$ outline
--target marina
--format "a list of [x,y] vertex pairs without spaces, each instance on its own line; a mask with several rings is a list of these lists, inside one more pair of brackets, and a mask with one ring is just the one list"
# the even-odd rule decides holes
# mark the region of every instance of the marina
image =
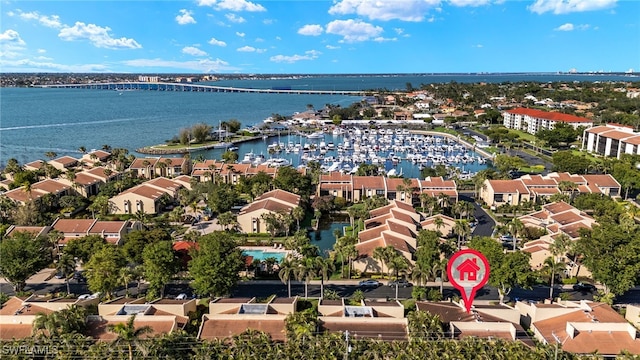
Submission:
[[[354,127],[348,128],[337,127],[307,134],[293,132],[283,135],[237,144],[239,163],[257,165],[267,165],[272,167],[291,166],[297,167],[304,166],[313,161],[319,163],[323,171],[356,174],[360,166],[364,164],[377,166],[382,174],[390,176],[420,177],[420,171],[426,167],[444,166],[450,176],[454,176],[460,179],[469,179],[478,171],[488,167],[489,160],[474,149],[452,138],[444,136],[419,134],[405,129],[397,129],[385,128],[375,129]],[[227,150],[215,150],[193,153],[191,156],[221,159],[221,153]]]

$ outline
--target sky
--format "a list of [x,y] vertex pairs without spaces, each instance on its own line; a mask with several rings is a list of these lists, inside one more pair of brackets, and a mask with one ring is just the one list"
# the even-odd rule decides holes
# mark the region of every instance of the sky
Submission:
[[127,1],[123,0],[87,1],[0,1],[0,72],[85,72],[226,74],[233,73],[256,74],[449,73],[484,72],[610,72],[640,71],[640,0],[535,0],[527,1],[493,0],[255,0]]

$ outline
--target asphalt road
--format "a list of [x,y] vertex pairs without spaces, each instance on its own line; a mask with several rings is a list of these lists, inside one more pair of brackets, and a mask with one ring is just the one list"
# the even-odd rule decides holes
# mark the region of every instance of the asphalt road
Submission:
[[477,204],[473,198],[473,193],[459,193],[459,200],[467,201],[473,203],[475,207],[474,216],[477,222],[477,226],[473,229],[472,236],[491,236],[495,228],[495,222],[484,210],[479,204]]
[[[251,281],[239,283],[233,290],[231,296],[236,297],[267,297],[274,294],[280,297],[288,297],[287,286],[277,281]],[[324,289],[331,289],[343,297],[349,297],[358,289],[363,291],[366,298],[377,299],[395,299],[395,288],[384,285],[377,288],[362,288],[355,284],[327,284]],[[529,290],[516,288],[506,296],[505,300],[520,300],[541,301],[549,296],[549,286],[539,286]],[[61,284],[40,283],[38,284],[27,284],[26,291],[33,291],[38,294],[47,294],[53,292],[66,292],[66,284]],[[174,283],[166,286],[166,296],[172,298],[184,292],[190,296],[194,294],[188,283]],[[560,296],[560,293],[568,293],[570,300],[593,300],[593,294],[586,292],[578,292],[571,289],[565,289],[555,288],[554,297]],[[486,286],[478,291],[476,300],[499,300],[497,288]],[[640,289],[630,291],[617,299],[617,303],[640,303]],[[90,293],[85,284],[71,281],[71,291],[77,295]],[[305,297],[305,288],[303,284],[295,282],[291,285],[292,295]],[[320,286],[316,284],[309,284],[308,289],[308,297],[320,297]],[[445,283],[443,294],[445,298],[459,296],[459,292]],[[403,288],[398,289],[398,299],[404,299],[411,298],[412,287]],[[9,295],[14,295],[11,285],[3,283],[0,287],[1,291]],[[129,288],[129,293],[136,294],[136,284],[132,283]],[[124,295],[125,289],[121,288],[117,291],[117,295]],[[146,284],[141,284],[142,291],[146,290]],[[430,288],[439,289],[438,285]]]

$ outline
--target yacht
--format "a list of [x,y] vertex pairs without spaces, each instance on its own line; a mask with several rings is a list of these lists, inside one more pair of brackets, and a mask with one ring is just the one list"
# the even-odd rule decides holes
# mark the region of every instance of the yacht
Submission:
[[246,153],[240,163],[245,164],[253,164],[256,159],[256,157],[254,153],[252,152],[248,152],[250,153]]
[[320,139],[324,138],[324,133],[321,131],[316,131],[318,132],[314,132],[308,135],[307,134],[307,138],[312,139]]

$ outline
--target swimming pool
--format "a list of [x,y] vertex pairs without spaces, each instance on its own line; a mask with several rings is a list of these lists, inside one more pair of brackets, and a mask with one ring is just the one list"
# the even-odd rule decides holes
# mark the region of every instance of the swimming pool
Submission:
[[268,258],[275,258],[279,264],[284,258],[285,258],[287,254],[286,252],[276,251],[260,250],[262,249],[256,250],[249,250],[245,249],[242,251],[243,255],[254,257],[253,258],[254,260],[258,260],[262,261]]

